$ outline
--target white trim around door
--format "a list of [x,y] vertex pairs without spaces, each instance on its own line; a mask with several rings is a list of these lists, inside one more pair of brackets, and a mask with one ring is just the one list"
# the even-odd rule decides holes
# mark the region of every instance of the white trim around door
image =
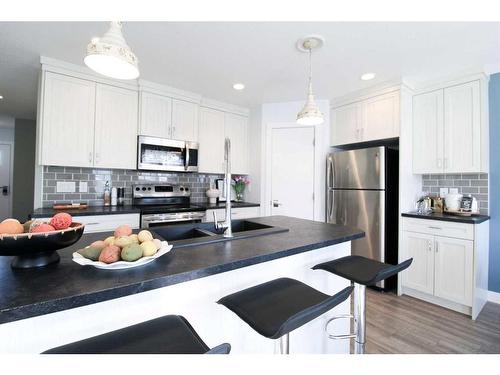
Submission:
[[262,211],[264,215],[271,215],[272,183],[271,167],[272,147],[272,135],[273,129],[288,128],[307,128],[309,127],[314,129],[314,179],[313,183],[314,189],[314,220],[320,221],[324,221],[324,209],[325,193],[324,189],[325,179],[325,160],[328,150],[328,146],[323,145],[325,138],[321,126],[325,127],[324,124],[316,126],[306,126],[298,125],[293,122],[270,122],[265,125],[265,130],[263,133],[263,156],[262,161],[263,174],[262,172],[263,180],[262,187],[263,197],[262,201],[263,209]]

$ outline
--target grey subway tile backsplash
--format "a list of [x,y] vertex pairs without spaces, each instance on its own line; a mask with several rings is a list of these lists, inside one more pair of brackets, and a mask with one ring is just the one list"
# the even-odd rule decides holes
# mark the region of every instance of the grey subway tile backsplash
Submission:
[[471,174],[426,174],[422,175],[422,189],[423,191],[432,195],[439,195],[440,188],[457,188],[459,193],[466,195],[470,194],[477,199],[481,214],[488,214],[488,174],[482,173],[473,173]]
[[[164,183],[181,184],[189,186],[192,192],[191,199],[192,203],[205,203],[207,200],[205,192],[210,186],[210,181],[223,177],[222,175],[210,174],[145,172],[135,170],[103,169],[89,168],[44,166],[43,173],[43,190],[42,203],[43,207],[50,207],[55,203],[75,203],[82,202],[91,205],[103,205],[103,194],[106,180],[110,182],[110,187],[125,187],[125,199],[126,203],[131,203],[132,197],[132,185],[143,183]],[[56,185],[58,181],[76,181],[76,189],[75,193],[57,193]],[[79,193],[79,181],[87,182],[88,188],[87,192]]]

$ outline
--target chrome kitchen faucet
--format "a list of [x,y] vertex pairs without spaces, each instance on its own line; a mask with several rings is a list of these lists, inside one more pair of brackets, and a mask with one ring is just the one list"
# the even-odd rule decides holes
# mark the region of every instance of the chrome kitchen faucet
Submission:
[[215,229],[219,231],[224,230],[223,236],[227,238],[233,237],[232,231],[231,214],[231,165],[230,161],[231,147],[231,143],[230,139],[226,137],[225,140],[224,151],[225,173],[226,204],[225,207],[225,220],[218,222],[216,212],[214,209],[213,213],[214,223]]

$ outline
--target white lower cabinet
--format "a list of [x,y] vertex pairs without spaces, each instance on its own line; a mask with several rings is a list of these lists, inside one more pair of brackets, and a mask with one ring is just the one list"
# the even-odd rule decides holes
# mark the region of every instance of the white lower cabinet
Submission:
[[434,237],[430,235],[410,232],[403,232],[403,250],[406,258],[413,258],[413,261],[410,267],[402,274],[403,280],[403,285],[425,293],[433,294],[434,290]]
[[[488,252],[488,247],[484,230],[489,223],[482,223],[485,227],[479,232],[477,224],[456,223],[412,218],[404,218],[402,235],[400,260],[414,258],[411,266],[403,272],[401,277],[403,293],[471,315],[475,318],[484,304],[481,300],[487,292],[487,285],[481,285],[481,279],[488,279],[482,276],[487,270],[487,265],[484,261],[484,254]],[[483,233],[480,237],[477,233]]]
[[435,272],[434,287],[434,295],[438,297],[468,306],[472,306],[473,270],[473,242],[466,240],[442,237],[435,237],[434,245],[435,253],[434,267]]

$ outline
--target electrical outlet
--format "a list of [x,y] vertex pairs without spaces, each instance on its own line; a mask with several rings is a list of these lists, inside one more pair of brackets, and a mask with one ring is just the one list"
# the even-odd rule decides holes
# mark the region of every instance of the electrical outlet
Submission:
[[440,188],[440,191],[439,196],[442,198],[444,198],[447,193],[448,195],[449,189],[447,188]]
[[57,193],[74,193],[76,188],[75,183],[76,182],[64,182],[58,181],[56,185],[56,189]]
[[458,188],[450,188],[449,191],[450,194],[458,194]]
[[88,183],[85,181],[80,181],[79,184],[79,192],[82,193],[87,193],[88,191]]

